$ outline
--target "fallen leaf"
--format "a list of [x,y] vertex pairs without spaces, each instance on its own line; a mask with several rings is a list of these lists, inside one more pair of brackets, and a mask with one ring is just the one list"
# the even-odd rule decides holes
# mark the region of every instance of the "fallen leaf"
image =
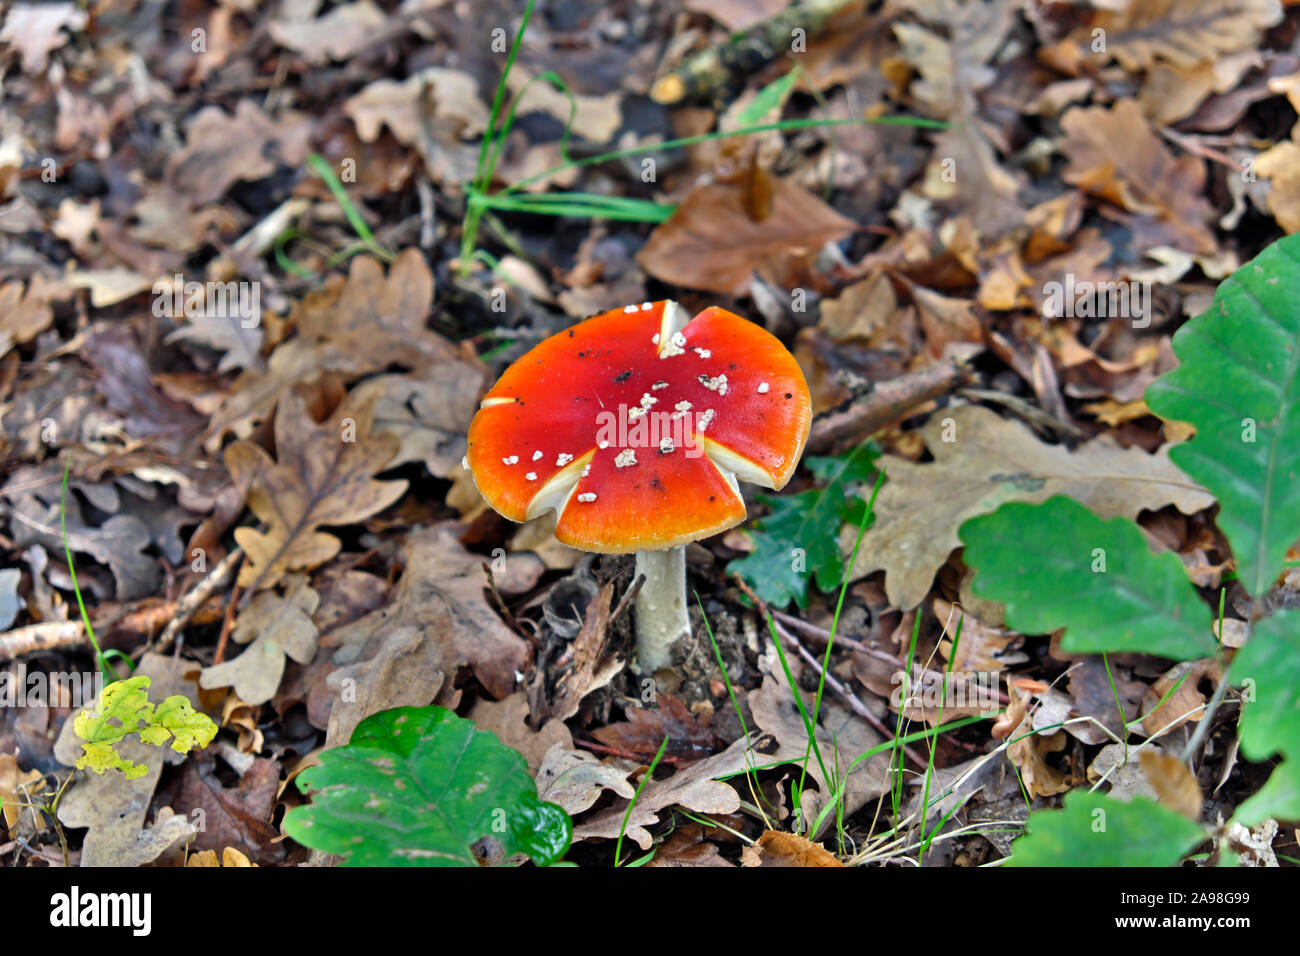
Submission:
[[1121,100],[1110,107],[1072,108],[1062,117],[1061,127],[1067,138],[1060,149],[1071,161],[1062,178],[1127,210],[1115,216],[1139,233],[1144,246],[1167,245],[1193,253],[1211,255],[1219,248],[1210,226],[1217,214],[1204,196],[1205,170],[1202,159],[1188,153],[1176,159],[1151,128],[1134,100]]
[[70,36],[61,32],[65,27],[71,34],[83,30],[89,19],[88,13],[74,2],[61,3],[16,3],[10,8],[0,35],[0,41],[12,44],[20,53],[23,72],[30,75],[40,74],[45,70],[50,52],[66,44]]
[[798,834],[768,830],[763,833],[754,844],[742,851],[741,865],[745,867],[843,867],[843,863],[823,847]]
[[621,656],[607,653],[609,615],[613,588],[612,584],[606,584],[588,606],[581,629],[572,643],[573,660],[569,670],[558,678],[556,687],[550,696],[550,714],[560,720],[566,720],[577,714],[582,701],[587,695],[609,684],[626,663]]
[[459,468],[467,449],[466,432],[488,383],[486,368],[463,362],[447,362],[437,366],[422,379],[401,375],[384,375],[366,380],[353,391],[358,403],[374,402],[373,432],[395,434],[401,443],[393,465],[415,461],[422,462],[433,476],[446,477]]
[[573,840],[616,839],[622,833],[647,851],[653,843],[653,837],[647,828],[659,822],[659,814],[669,807],[678,806],[703,814],[723,815],[735,812],[740,806],[740,798],[731,786],[713,778],[743,772],[747,763],[763,762],[763,755],[749,753],[750,737],[741,737],[721,753],[677,770],[669,778],[649,781],[642,787],[628,819],[627,803],[621,800],[613,807],[574,827]]
[[1067,791],[1071,785],[1067,776],[1048,763],[1046,759],[1050,754],[1065,748],[1069,738],[1063,730],[1051,734],[1031,733],[1024,736],[1024,724],[1013,735],[1013,741],[1007,748],[1007,757],[1019,770],[1021,780],[1031,800],[1041,796],[1049,796]]
[[222,850],[220,863],[215,850],[199,850],[187,857],[185,865],[189,867],[206,867],[247,868],[256,866],[243,853],[232,847],[227,847]]
[[482,699],[477,700],[467,716],[481,729],[493,732],[507,746],[521,754],[527,762],[530,775],[538,775],[545,756],[555,747],[571,749],[573,745],[572,735],[562,721],[552,718],[538,730],[534,730],[526,724],[530,709],[524,692],[516,692],[498,702]]
[[239,576],[240,585],[253,591],[273,586],[287,571],[313,568],[335,556],[342,545],[338,538],[319,530],[320,525],[346,525],[363,520],[394,503],[406,491],[406,481],[376,481],[373,476],[387,466],[400,444],[393,435],[370,435],[372,409],[344,401],[329,420],[319,425],[312,420],[301,397],[289,392],[282,401],[274,424],[278,462],[259,446],[246,440],[227,446],[223,459],[237,487],[248,489],[248,506],[267,528],[240,527],[234,536],[248,556]]
[[539,799],[557,804],[573,817],[580,814],[595,804],[606,789],[625,799],[631,799],[636,791],[627,779],[630,768],[620,769],[612,764],[605,764],[590,753],[569,749],[556,745],[545,754],[535,777],[538,789]]
[[[1206,696],[1197,687],[1203,679],[1217,683],[1221,675],[1221,668],[1217,660],[1208,659],[1181,662],[1172,667],[1153,684],[1145,696],[1143,707],[1144,715],[1141,726],[1148,736],[1163,736],[1189,721],[1200,721],[1205,715]],[[1160,703],[1167,693],[1169,698]]]
[[1128,72],[1140,72],[1161,61],[1178,66],[1187,67],[1233,52],[1257,46],[1262,32],[1282,20],[1282,5],[1276,0],[1143,0],[1097,11],[1088,28],[1081,29],[1078,42],[1084,50],[1092,48],[1095,29],[1103,31],[1105,57],[1114,57]]
[[[152,593],[161,577],[161,571],[156,560],[142,552],[151,545],[151,536],[143,521],[132,515],[115,515],[96,528],[83,522],[80,505],[75,495],[69,494],[66,510],[66,530],[68,547],[75,552],[87,554],[111,570],[119,600],[137,599]],[[21,549],[35,543],[42,545],[48,553],[62,556],[64,548],[61,496],[59,487],[39,489],[40,498],[26,493],[6,494],[12,503],[14,523],[12,533],[15,547]]]
[[719,740],[712,726],[712,714],[696,718],[678,698],[665,693],[657,696],[658,706],[628,707],[625,712],[626,720],[594,729],[591,733],[600,742],[622,751],[644,757],[648,761],[657,752],[667,736],[668,745],[664,755],[686,760],[701,759],[715,750]]
[[217,372],[225,372],[240,368],[260,370],[264,364],[261,353],[265,332],[260,326],[248,327],[242,318],[227,311],[220,316],[197,315],[170,333],[165,340],[169,343],[180,341],[193,341],[218,351],[222,355],[217,367]]
[[[169,802],[182,817],[200,824],[192,848],[214,852],[231,847],[240,847],[260,863],[274,863],[283,860],[286,847],[279,841],[280,831],[272,822],[280,781],[279,761],[260,757],[253,760],[233,786],[226,786],[217,777],[212,760],[196,760],[188,762]],[[250,860],[241,853],[245,866],[251,865]]]
[[506,81],[511,94],[515,96],[519,117],[533,111],[542,111],[555,118],[573,133],[593,143],[605,143],[610,141],[623,122],[621,106],[625,95],[619,90],[613,90],[602,95],[594,96],[562,92],[545,79],[535,81],[533,71],[517,61],[507,75]]
[[[1133,518],[1143,509],[1154,510],[1171,503],[1187,515],[1211,506],[1213,497],[1189,482],[1169,461],[1167,446],[1152,456],[1137,448],[1122,449],[1105,435],[1082,444],[1075,451],[1042,443],[1027,427],[978,406],[962,406],[933,416],[920,431],[934,457],[933,463],[919,464],[894,456],[884,456],[877,462],[888,477],[876,501],[871,549],[863,548],[849,578],[852,582],[879,570],[886,570],[886,591],[892,606],[907,610],[922,602],[936,573],[959,543],[957,528],[969,517],[990,512],[1006,501],[1039,502],[1058,494],[1074,498],[1104,518],[1123,516]],[[843,530],[840,541],[846,557],[851,554],[855,534]]]
[[476,170],[479,148],[466,142],[485,131],[489,118],[488,109],[479,96],[477,83],[468,73],[441,67],[428,67],[402,81],[377,80],[343,103],[343,112],[355,122],[359,138],[365,143],[376,142],[385,124],[399,142],[416,150],[424,160],[427,173],[436,182],[460,182],[472,178]]
[[1192,820],[1200,820],[1203,797],[1196,779],[1183,761],[1171,754],[1145,749],[1139,755],[1140,764],[1161,804]]
[[37,273],[25,287],[21,281],[9,281],[0,286],[0,357],[15,345],[28,342],[51,325],[54,316],[49,302],[55,297],[64,298],[66,293],[61,284],[48,282]]
[[154,285],[153,279],[130,269],[120,268],[89,270],[74,269],[65,276],[66,283],[73,288],[85,288],[90,290],[91,304],[96,308],[104,308],[122,302],[148,290]]
[[187,145],[170,158],[165,173],[166,182],[190,198],[196,207],[218,200],[237,181],[254,181],[267,177],[275,171],[277,160],[291,166],[302,164],[310,150],[313,121],[304,115],[288,111],[279,120],[268,116],[250,98],[239,101],[233,116],[216,106],[206,107],[187,122]]
[[710,832],[726,833],[718,828],[707,828],[697,823],[690,823],[674,830],[655,850],[653,858],[646,863],[646,867],[732,867],[733,865],[720,855],[717,844],[705,838]]
[[339,747],[347,744],[358,724],[367,717],[384,710],[405,706],[427,706],[437,698],[444,685],[447,663],[439,643],[432,634],[413,626],[396,626],[376,635],[377,648],[372,658],[341,667],[329,674],[326,685],[333,695],[327,730],[326,747]]
[[26,809],[18,804],[25,803],[41,803],[36,797],[45,789],[43,784],[44,776],[40,771],[34,768],[24,772],[19,767],[17,757],[13,754],[0,754],[0,803],[5,824],[11,834],[16,833],[16,825],[20,816]]
[[[107,866],[132,867],[151,862],[182,843],[194,839],[198,830],[186,817],[171,815],[170,808],[154,810],[155,825],[144,826],[165,761],[179,764],[188,758],[167,747],[151,746],[132,736],[116,745],[124,759],[147,766],[147,774],[130,781],[117,772],[77,775],[61,799],[57,817],[67,828],[89,828],[82,845],[81,865],[85,867]],[[197,665],[180,658],[148,653],[143,657],[134,673],[151,678],[150,699],[161,700],[178,693],[193,701],[198,701]],[[66,719],[53,752],[65,766],[73,766],[81,754],[81,740],[74,732],[74,719]]]
[[483,593],[486,583],[482,557],[466,551],[457,539],[464,526],[453,523],[444,523],[411,532],[405,544],[405,573],[387,606],[327,635],[321,642],[337,648],[335,662],[347,664],[356,659],[367,642],[397,629],[410,628],[440,646],[447,674],[466,664],[494,698],[503,699],[515,690],[516,672],[523,669],[528,655],[527,643],[504,624]]
[[397,366],[427,373],[445,362],[462,360],[454,345],[424,326],[433,294],[433,277],[419,250],[406,250],[391,267],[386,277],[378,261],[362,255],[353,259],[347,279],[332,275],[323,289],[308,294],[296,303],[290,315],[301,334],[280,344],[268,358],[265,371],[246,371],[231,385],[231,397],[209,423],[207,446],[212,452],[219,448],[225,431],[232,429],[242,438],[251,432],[253,422],[267,416],[281,394],[291,386],[317,378],[323,372],[339,373],[351,379]]
[[772,177],[772,214],[757,223],[746,212],[744,187],[720,182],[698,186],[685,196],[674,215],[656,228],[637,255],[638,263],[653,276],[669,284],[726,294],[742,294],[748,288],[751,272],[756,270],[766,279],[785,289],[799,284],[797,279],[826,242],[839,241],[858,227],[810,193],[788,181]]
[[387,32],[389,20],[386,14],[369,0],[336,5],[323,16],[313,19],[271,19],[267,27],[273,39],[280,45],[301,54],[307,62],[320,65],[332,60],[346,60],[355,53],[362,50]]
[[317,630],[311,616],[319,605],[319,595],[308,586],[305,575],[292,575],[287,578],[283,596],[268,592],[258,593],[247,608],[239,613],[231,636],[239,644],[251,644],[238,657],[203,669],[199,683],[202,688],[233,687],[237,695],[248,704],[260,704],[270,700],[275,695],[284,672],[286,656],[302,664],[311,663],[316,651]]

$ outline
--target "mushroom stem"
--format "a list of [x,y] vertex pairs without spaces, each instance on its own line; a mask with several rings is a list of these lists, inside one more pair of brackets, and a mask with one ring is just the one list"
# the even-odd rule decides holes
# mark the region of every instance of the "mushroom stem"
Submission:
[[636,552],[636,573],[645,575],[645,579],[635,601],[638,669],[641,674],[650,674],[672,663],[672,647],[681,638],[691,634],[689,614],[686,600],[685,547],[677,547],[664,550]]

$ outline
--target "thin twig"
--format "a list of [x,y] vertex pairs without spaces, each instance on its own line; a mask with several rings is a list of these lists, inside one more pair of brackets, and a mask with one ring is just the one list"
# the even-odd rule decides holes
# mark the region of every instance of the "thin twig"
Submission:
[[632,584],[622,597],[609,618],[607,625],[613,623],[635,599],[645,581],[645,574],[638,574]]
[[[574,745],[598,753],[635,760],[641,763],[645,763],[645,755],[596,743],[579,738],[574,738]],[[687,762],[681,757],[663,756],[658,762],[668,764],[677,765]]]
[[[818,641],[823,648],[829,641],[832,634],[828,630],[782,611],[772,610],[772,615],[780,622],[802,632],[806,636]],[[903,661],[898,656],[836,633],[834,638],[836,646],[840,646],[899,667],[903,667]],[[921,679],[942,680],[944,676],[942,672],[926,667],[921,672]],[[998,690],[999,703],[1006,704],[1010,703],[1010,698],[1003,692]]]
[[208,597],[222,585],[243,556],[242,549],[236,546],[207,576],[201,580],[178,602],[176,614],[150,649],[154,652],[162,653],[169,649],[184,628],[188,625],[198,608],[204,604]]
[[[893,740],[893,732],[869,710],[861,700],[847,688],[831,673],[825,672],[816,657],[788,630],[773,616],[765,604],[738,575],[733,575],[744,593],[751,599],[764,615],[769,617],[777,634],[809,664],[826,683],[835,692],[860,716],[888,740]],[[923,769],[928,764],[910,745],[904,745],[903,749],[908,758]]]
[[873,384],[871,389],[860,394],[845,406],[826,413],[814,420],[807,446],[808,452],[824,453],[840,445],[860,441],[892,423],[909,415],[913,409],[925,402],[949,393],[971,379],[973,372],[967,361],[949,360],[891,380]]
[[213,665],[220,664],[224,659],[224,655],[228,640],[234,624],[235,610],[240,594],[240,588],[237,582],[231,592],[223,618],[221,629],[213,660]]

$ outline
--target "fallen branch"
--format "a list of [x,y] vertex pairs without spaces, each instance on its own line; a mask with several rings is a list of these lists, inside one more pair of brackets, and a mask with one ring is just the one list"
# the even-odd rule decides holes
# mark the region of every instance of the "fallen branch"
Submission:
[[242,550],[236,547],[205,577],[196,584],[179,602],[174,616],[150,650],[160,653],[169,649],[181,632],[189,623],[195,613],[219,587],[223,585],[243,556]]
[[9,660],[33,652],[78,645],[85,642],[86,634],[84,624],[79,620],[45,622],[16,629],[0,636],[0,661]]
[[825,413],[814,421],[806,449],[813,454],[827,453],[840,444],[855,444],[907,415],[919,405],[949,393],[968,382],[974,376],[971,367],[963,360],[947,360],[916,372],[878,383],[851,400],[849,404]]

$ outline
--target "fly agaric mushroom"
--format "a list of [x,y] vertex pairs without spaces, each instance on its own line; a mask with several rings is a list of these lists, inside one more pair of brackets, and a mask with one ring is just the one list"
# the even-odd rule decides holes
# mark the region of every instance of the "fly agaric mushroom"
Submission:
[[737,526],[747,515],[736,479],[780,490],[794,473],[810,430],[811,406],[807,384],[793,356],[767,330],[715,306],[691,318],[677,302],[661,301],[632,305],[592,317],[543,341],[511,365],[483,399],[469,429],[466,465],[487,502],[505,517],[519,523],[556,510],[555,538],[574,549],[603,553],[636,553],[636,570],[646,578],[635,602],[639,672],[649,674],[671,663],[671,645],[690,632],[685,583],[685,544]]

